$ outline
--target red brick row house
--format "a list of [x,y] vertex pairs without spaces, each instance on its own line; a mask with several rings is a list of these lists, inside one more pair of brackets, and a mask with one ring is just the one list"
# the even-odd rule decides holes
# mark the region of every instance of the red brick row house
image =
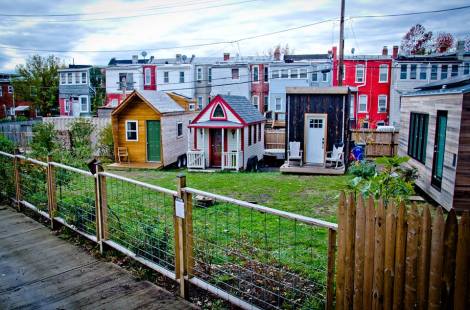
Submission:
[[31,118],[36,116],[35,110],[31,108],[31,103],[19,99],[15,97],[14,90],[11,80],[13,76],[12,74],[8,74],[0,73],[0,119],[16,116],[23,116]]

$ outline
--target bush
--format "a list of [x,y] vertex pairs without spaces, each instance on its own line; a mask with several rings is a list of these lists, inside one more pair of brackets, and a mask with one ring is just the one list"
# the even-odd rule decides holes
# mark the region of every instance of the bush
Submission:
[[72,153],[75,158],[80,161],[84,161],[88,159],[92,156],[93,152],[91,141],[91,136],[95,128],[95,126],[89,120],[85,119],[79,118],[71,124],[70,129],[71,143]]
[[108,126],[104,127],[101,131],[99,135],[98,143],[99,155],[110,159],[114,159],[114,145],[112,129],[112,125],[110,123]]
[[38,123],[33,126],[33,137],[31,145],[33,157],[40,159],[46,158],[48,154],[54,153],[58,150],[59,146],[57,139],[57,135],[54,128],[54,124],[50,123]]
[[0,135],[0,151],[6,152],[12,154],[14,153],[15,149],[15,144],[10,140],[3,135]]

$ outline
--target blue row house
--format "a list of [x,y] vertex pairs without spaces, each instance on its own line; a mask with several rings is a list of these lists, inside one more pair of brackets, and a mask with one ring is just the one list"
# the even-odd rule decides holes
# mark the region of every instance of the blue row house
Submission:
[[92,100],[95,95],[95,89],[92,87],[90,78],[92,67],[91,65],[69,65],[67,68],[59,69],[59,107],[61,116],[71,116],[75,117],[84,116],[91,116],[92,114],[91,104]]

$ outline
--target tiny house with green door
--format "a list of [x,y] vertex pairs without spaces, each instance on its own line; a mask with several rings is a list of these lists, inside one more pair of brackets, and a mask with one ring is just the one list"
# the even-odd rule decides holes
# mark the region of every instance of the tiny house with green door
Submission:
[[[112,121],[115,159],[116,163],[111,166],[128,166],[138,168],[158,168],[176,163],[180,166],[186,165],[186,151],[188,143],[188,133],[187,126],[195,116],[195,112],[188,111],[188,105],[181,104],[180,101],[161,91],[134,90],[111,114]],[[120,158],[119,153],[126,153],[128,158]]]
[[399,136],[399,155],[411,157],[407,164],[417,169],[419,176],[415,184],[434,200],[448,210],[453,209],[459,211],[470,210],[469,200],[470,196],[470,76],[437,81],[420,87],[415,91],[401,96],[401,124]]

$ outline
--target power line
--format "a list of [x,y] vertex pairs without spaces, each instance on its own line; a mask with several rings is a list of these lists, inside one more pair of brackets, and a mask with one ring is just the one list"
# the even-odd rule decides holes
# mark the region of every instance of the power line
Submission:
[[429,14],[445,12],[460,10],[469,9],[470,5],[466,5],[466,6],[455,7],[446,9],[433,10],[425,11],[412,12],[404,13],[395,13],[391,14],[375,15],[362,15],[350,16],[349,18],[355,19],[366,18],[383,18],[392,17],[409,16],[416,15]]

